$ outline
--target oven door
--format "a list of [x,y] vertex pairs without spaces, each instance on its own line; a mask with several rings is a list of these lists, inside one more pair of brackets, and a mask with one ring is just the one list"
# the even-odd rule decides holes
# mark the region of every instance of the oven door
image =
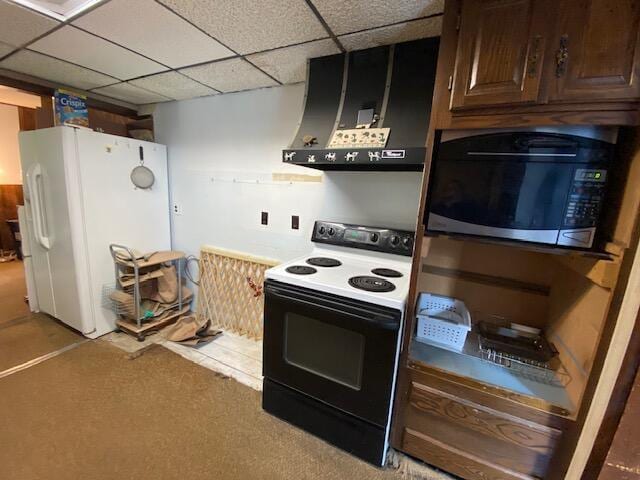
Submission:
[[396,365],[401,312],[390,309],[272,281],[266,281],[265,287],[264,344],[264,376],[281,384],[370,422],[383,426],[387,425]]

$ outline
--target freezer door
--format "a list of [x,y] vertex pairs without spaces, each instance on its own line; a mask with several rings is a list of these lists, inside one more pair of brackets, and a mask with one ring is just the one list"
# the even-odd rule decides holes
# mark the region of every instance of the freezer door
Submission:
[[31,246],[33,242],[30,223],[27,217],[27,209],[23,206],[18,206],[18,217],[22,242],[23,260],[23,265],[25,272],[25,277],[29,307],[31,312],[39,312],[38,296],[35,281]]
[[[78,168],[80,175],[82,213],[89,275],[87,284],[96,326],[96,336],[115,329],[115,314],[103,305],[102,288],[113,286],[115,281],[113,261],[109,252],[109,244],[115,243],[128,246],[142,252],[150,252],[170,249],[169,204],[166,147],[158,144],[84,130],[77,130],[78,146]],[[130,179],[131,171],[142,163],[154,172],[155,180],[152,188],[145,190],[135,188]]]
[[29,223],[33,227],[34,241],[31,246],[33,270],[40,311],[47,313],[83,333],[94,331],[92,319],[82,313],[79,302],[80,294],[78,286],[82,280],[77,277],[76,271],[77,261],[74,250],[72,230],[77,230],[78,226],[71,223],[77,220],[72,219],[69,212],[69,205],[78,203],[73,191],[68,189],[69,184],[73,182],[73,170],[68,167],[75,163],[76,147],[74,129],[69,127],[58,127],[19,133],[22,169],[24,173],[26,211]]

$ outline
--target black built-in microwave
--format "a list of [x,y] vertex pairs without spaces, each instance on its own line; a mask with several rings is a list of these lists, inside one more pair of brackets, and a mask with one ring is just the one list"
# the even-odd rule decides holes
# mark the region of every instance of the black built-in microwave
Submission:
[[613,129],[573,128],[560,131],[444,131],[433,154],[428,203],[424,220],[427,231],[490,237],[587,249],[593,248],[605,198],[608,174],[614,153],[617,131]]

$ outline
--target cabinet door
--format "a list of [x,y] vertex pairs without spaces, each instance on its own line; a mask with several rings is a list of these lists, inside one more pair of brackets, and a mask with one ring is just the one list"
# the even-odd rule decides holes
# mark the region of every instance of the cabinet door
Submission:
[[557,81],[551,83],[550,100],[588,101],[630,99],[640,97],[639,72],[639,34],[640,2],[632,0],[563,0],[560,4],[558,30],[554,40],[555,44],[554,73]]
[[452,110],[487,106],[532,103],[537,101],[540,89],[540,79],[549,19],[544,19],[544,2],[532,0],[465,0],[462,5],[458,46],[451,104]]

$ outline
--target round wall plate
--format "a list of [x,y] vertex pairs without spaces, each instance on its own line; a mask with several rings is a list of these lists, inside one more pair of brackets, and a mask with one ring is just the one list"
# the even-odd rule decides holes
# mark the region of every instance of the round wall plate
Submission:
[[130,177],[133,184],[138,188],[144,189],[148,189],[152,187],[155,181],[155,177],[152,171],[148,167],[141,165],[134,168],[131,173]]

